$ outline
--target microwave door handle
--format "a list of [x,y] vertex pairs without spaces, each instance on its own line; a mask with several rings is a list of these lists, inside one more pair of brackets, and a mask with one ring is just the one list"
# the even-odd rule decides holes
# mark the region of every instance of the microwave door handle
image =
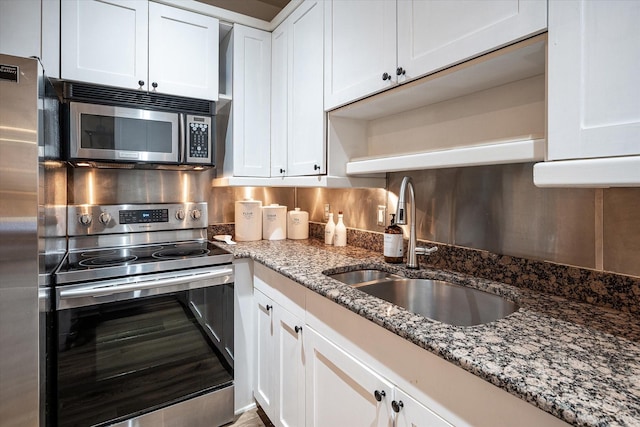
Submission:
[[188,141],[187,142],[186,120],[187,118],[185,113],[179,113],[178,116],[179,137],[178,148],[179,153],[178,154],[178,163],[182,164],[186,162],[187,158],[186,157]]
[[60,291],[59,297],[62,299],[67,299],[90,296],[99,296],[110,295],[122,292],[126,292],[154,288],[158,288],[183,284],[191,282],[220,277],[233,274],[232,268],[225,268],[200,274],[196,274],[171,278],[155,280],[119,285],[100,287],[92,287]]

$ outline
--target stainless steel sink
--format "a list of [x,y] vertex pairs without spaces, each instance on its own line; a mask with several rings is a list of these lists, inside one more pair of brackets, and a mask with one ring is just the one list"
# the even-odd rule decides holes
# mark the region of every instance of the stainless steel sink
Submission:
[[407,310],[444,323],[461,326],[469,326],[487,323],[500,319],[518,310],[518,305],[497,295],[443,281],[426,279],[410,279],[373,269],[334,274],[328,276],[345,283],[351,285],[368,294],[392,303]]
[[488,323],[504,317],[518,310],[518,305],[499,296],[478,290],[441,281],[425,279],[395,279],[356,286],[359,290],[404,308],[410,311],[441,322],[461,326],[469,326]]
[[350,271],[342,273],[330,274],[329,276],[346,284],[353,285],[362,284],[368,282],[382,280],[400,279],[403,277],[375,269],[363,269],[361,270]]

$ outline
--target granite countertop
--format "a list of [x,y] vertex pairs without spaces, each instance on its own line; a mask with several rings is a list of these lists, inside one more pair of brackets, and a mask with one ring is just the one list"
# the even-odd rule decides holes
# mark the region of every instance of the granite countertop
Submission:
[[[380,254],[356,247],[337,248],[325,245],[318,239],[297,241],[286,240],[276,241],[241,242],[236,245],[219,244],[239,258],[251,258],[372,321],[394,333],[480,377],[571,424],[578,426],[640,426],[640,320],[633,315],[578,302],[551,295],[449,271],[424,269],[408,270],[397,264],[386,264]],[[507,317],[488,324],[464,327],[444,324],[407,311],[325,276],[323,271],[337,272],[383,265],[387,271],[413,277],[441,279],[499,294],[519,304],[520,309]]]

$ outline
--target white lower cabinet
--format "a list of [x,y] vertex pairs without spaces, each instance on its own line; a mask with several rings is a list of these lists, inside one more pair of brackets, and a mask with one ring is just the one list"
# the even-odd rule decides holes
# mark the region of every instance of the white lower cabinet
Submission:
[[345,425],[353,426],[436,427],[450,427],[452,426],[393,384],[339,348],[312,329],[307,328],[305,334],[305,346],[308,350],[306,400],[307,427],[315,427]]
[[395,387],[393,400],[391,403],[395,418],[395,427],[451,427],[451,424],[445,421],[423,405],[400,389]]
[[306,403],[306,427],[340,426],[392,426],[392,415],[390,403],[394,387],[385,380],[311,329],[307,328],[305,335],[306,346],[309,350],[307,368]]
[[256,325],[255,348],[254,387],[254,396],[258,404],[262,407],[269,418],[273,420],[274,402],[275,402],[274,395],[275,371],[273,368],[275,364],[274,356],[275,354],[275,342],[273,314],[273,301],[260,292],[256,291],[254,293]]
[[269,418],[278,427],[294,427],[304,425],[304,396],[305,374],[303,341],[302,336],[303,322],[276,302],[256,289],[254,295],[257,310],[256,337],[256,360],[254,390],[254,396]]

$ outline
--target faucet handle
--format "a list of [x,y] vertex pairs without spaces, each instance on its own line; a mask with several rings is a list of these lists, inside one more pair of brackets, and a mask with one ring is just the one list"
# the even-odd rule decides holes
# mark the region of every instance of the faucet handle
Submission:
[[435,246],[430,248],[422,247],[416,247],[415,251],[416,253],[416,255],[427,255],[436,252],[438,249],[439,248]]

